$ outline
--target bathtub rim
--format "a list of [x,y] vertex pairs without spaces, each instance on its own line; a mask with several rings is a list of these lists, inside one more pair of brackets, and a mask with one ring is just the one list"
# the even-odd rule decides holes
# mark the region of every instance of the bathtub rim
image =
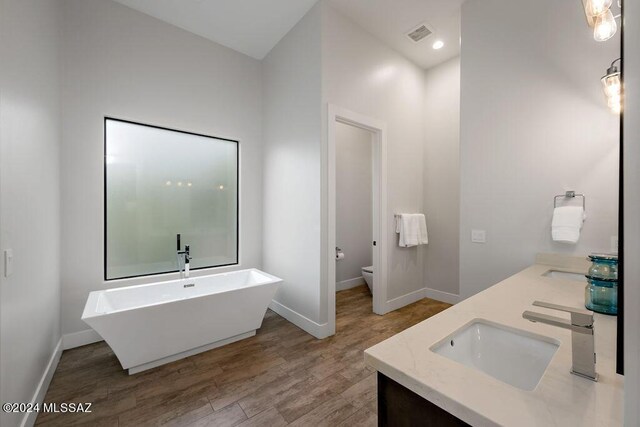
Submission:
[[[81,318],[86,324],[86,319],[91,319],[135,310],[163,305],[191,299],[195,299],[207,297],[213,295],[222,294],[236,291],[240,289],[249,289],[260,286],[276,283],[282,283],[282,279],[256,268],[249,268],[221,273],[211,274],[187,278],[167,280],[162,280],[149,283],[127,286],[105,289],[90,292],[85,305]],[[115,310],[104,312],[97,312],[95,309],[101,296],[108,292],[114,292],[129,289],[141,288],[155,286],[159,284],[174,283],[178,283],[191,280],[195,280],[213,276],[224,276],[241,273],[243,272],[255,272],[263,275],[270,279],[269,281],[255,284],[240,288],[233,289],[229,289],[222,291],[209,293],[197,296],[141,305],[134,307]]]

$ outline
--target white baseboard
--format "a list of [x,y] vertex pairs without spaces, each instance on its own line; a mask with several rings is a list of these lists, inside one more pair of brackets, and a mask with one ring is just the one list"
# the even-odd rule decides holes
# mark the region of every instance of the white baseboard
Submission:
[[367,284],[362,276],[359,277],[342,281],[338,282],[336,282],[336,291],[340,291],[353,288],[362,285]]
[[269,308],[290,322],[317,338],[322,339],[330,336],[328,323],[320,324],[315,322],[310,319],[273,299],[269,305]]
[[90,344],[101,341],[103,341],[103,339],[98,333],[91,329],[86,330],[77,332],[63,335],[63,349],[66,350]]
[[[38,384],[30,403],[34,404],[42,404],[49,386],[59,362],[63,349],[63,339],[60,338],[52,354],[45,370]],[[34,425],[38,414],[38,412],[31,412],[25,414],[20,425],[22,427],[30,427]]]
[[427,298],[433,299],[438,301],[445,302],[451,304],[455,304],[460,303],[461,299],[459,295],[445,292],[430,288],[425,288],[425,294]]
[[393,311],[420,300],[425,298],[425,292],[426,288],[423,288],[393,299],[386,302],[387,313]]

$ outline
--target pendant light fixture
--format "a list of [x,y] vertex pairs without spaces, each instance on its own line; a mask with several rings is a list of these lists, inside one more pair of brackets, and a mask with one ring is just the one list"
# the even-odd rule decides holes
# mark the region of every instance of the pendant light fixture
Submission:
[[617,27],[616,19],[611,10],[613,0],[582,0],[588,24],[593,30],[593,36],[596,41],[601,42],[608,40],[616,34],[618,26]]
[[615,20],[614,16],[610,9],[607,9],[606,11],[596,17],[594,28],[594,40],[601,42],[608,40],[616,34],[617,30],[617,24]]
[[622,110],[623,95],[621,73],[619,69],[616,65],[617,62],[621,61],[621,57],[612,62],[611,66],[608,68],[605,76],[601,78],[601,80],[604,92],[607,98],[608,105],[612,112],[619,114]]

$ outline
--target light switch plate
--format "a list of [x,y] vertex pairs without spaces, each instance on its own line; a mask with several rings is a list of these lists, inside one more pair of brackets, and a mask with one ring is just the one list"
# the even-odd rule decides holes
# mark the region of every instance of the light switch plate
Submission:
[[486,231],[484,230],[472,230],[471,233],[471,241],[474,243],[486,243]]
[[4,273],[5,277],[8,277],[12,275],[13,271],[13,250],[11,249],[6,249],[4,252]]

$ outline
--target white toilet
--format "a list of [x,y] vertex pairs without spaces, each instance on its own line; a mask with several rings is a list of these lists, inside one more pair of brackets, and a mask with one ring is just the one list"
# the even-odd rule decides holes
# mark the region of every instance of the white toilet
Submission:
[[373,280],[373,266],[368,266],[366,267],[362,267],[362,275],[370,291],[372,292]]

